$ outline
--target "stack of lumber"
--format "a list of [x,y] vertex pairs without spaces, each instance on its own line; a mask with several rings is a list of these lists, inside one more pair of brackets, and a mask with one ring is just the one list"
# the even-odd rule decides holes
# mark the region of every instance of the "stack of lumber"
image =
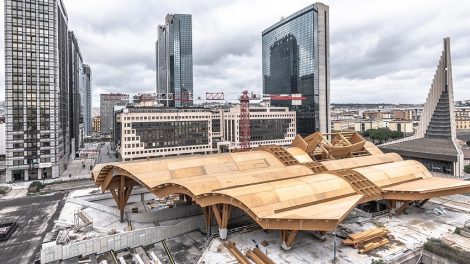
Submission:
[[228,249],[228,250],[236,259],[240,264],[251,264],[250,262],[240,251],[234,244],[233,242],[227,241],[222,244]]
[[348,239],[343,240],[343,245],[355,246],[353,247],[358,248],[360,253],[365,253],[369,251],[382,246],[390,242],[387,237],[389,231],[385,228],[373,228],[368,230],[361,232],[349,235]]
[[[227,241],[222,244],[228,249],[228,250],[235,258],[240,264],[249,264],[253,263],[258,264],[275,264],[271,259],[258,248],[254,248],[253,250],[249,249],[246,253],[246,256],[242,254],[242,252],[237,248],[233,242]],[[249,261],[250,259],[252,262]]]
[[253,250],[249,250],[246,252],[246,256],[252,261],[256,264],[275,264],[271,259],[258,248],[254,248]]

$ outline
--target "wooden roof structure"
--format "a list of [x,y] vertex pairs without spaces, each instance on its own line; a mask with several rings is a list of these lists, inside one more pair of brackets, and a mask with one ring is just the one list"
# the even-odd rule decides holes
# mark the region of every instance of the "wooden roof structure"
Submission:
[[284,148],[276,145],[262,146],[247,152],[226,153],[201,156],[184,156],[166,159],[98,164],[93,169],[93,178],[103,192],[110,190],[122,214],[133,187],[139,185],[146,188],[158,197],[163,197],[173,194],[182,194],[202,207],[209,223],[214,216],[220,228],[226,229],[232,206],[240,208],[258,223],[264,229],[280,229],[283,240],[289,248],[298,230],[331,231],[359,204],[375,200],[387,199],[401,201],[423,200],[438,196],[470,192],[470,182],[458,180],[432,177],[427,169],[417,161],[409,160],[404,161],[399,155],[392,153],[384,154],[372,144],[367,144],[359,134],[349,134],[323,135],[318,132],[304,139],[298,136],[290,148]]

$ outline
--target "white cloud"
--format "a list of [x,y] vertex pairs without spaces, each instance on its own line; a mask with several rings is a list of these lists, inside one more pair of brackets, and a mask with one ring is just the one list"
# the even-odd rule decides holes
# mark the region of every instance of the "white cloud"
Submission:
[[[186,0],[165,1],[159,0],[64,0],[69,17],[69,26],[76,34],[85,62],[91,66],[93,73],[93,106],[99,106],[99,93],[108,92],[136,93],[155,90],[155,45],[157,25],[163,24],[166,13],[191,13],[193,18],[194,90],[196,98],[208,92],[224,91],[230,99],[246,89],[261,93],[262,88],[261,63],[261,31],[276,22],[283,16],[287,16],[314,2],[302,0],[283,1],[217,0],[192,1]],[[369,1],[324,0],[330,6],[331,78],[331,88],[332,102],[362,102],[417,103],[424,102],[442,49],[442,37],[451,36],[455,99],[470,99],[470,50],[467,46],[470,42],[470,3],[463,1],[409,1],[401,0]],[[0,70],[3,70],[3,39],[0,39],[1,57]],[[4,77],[2,73],[0,80],[3,89]],[[4,27],[2,15],[0,27]]]

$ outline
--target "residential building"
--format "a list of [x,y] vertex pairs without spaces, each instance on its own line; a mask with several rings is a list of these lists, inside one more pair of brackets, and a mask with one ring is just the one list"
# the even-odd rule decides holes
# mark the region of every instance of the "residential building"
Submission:
[[399,120],[413,120],[413,110],[409,109],[402,109],[398,110],[394,110],[393,113],[393,118]]
[[[207,154],[217,152],[229,152],[240,147],[239,134],[239,128],[240,110],[239,106],[228,108],[213,109],[201,108],[193,108],[139,107],[128,106],[116,113],[116,131],[115,144],[123,160],[129,160],[192,154]],[[276,144],[288,146],[296,136],[295,112],[285,107],[250,107],[250,126],[251,134],[250,147],[268,144]]]
[[455,113],[456,129],[459,130],[470,130],[470,107],[455,107]]
[[262,61],[263,83],[263,93],[268,95],[277,94],[300,95],[304,98],[299,106],[287,101],[272,101],[271,106],[289,106],[297,112],[297,132],[304,137],[316,131],[329,132],[331,125],[330,117],[329,38],[329,7],[321,3],[315,3],[279,21],[262,32]]
[[52,0],[34,1],[28,0],[5,0],[5,54],[6,140],[6,182],[19,180],[40,179],[44,177],[58,177],[68,164],[70,153],[69,137],[70,133],[68,66],[68,18],[62,0]]
[[384,112],[380,111],[365,111],[362,113],[362,117],[365,119],[370,120],[382,120],[384,117]]
[[463,176],[464,155],[458,143],[456,135],[456,120],[454,110],[454,104],[451,57],[450,50],[450,38],[444,38],[444,49],[440,58],[429,93],[429,95],[424,106],[417,130],[413,136],[383,144],[379,147],[385,152],[395,152],[401,155],[406,159],[411,159],[418,160],[430,170],[439,173],[461,177]]
[[92,75],[90,66],[86,64],[82,64],[82,80],[79,93],[80,93],[81,112],[83,117],[84,131],[84,136],[91,136],[92,130],[92,124],[91,113],[92,109],[91,90],[91,75]]
[[114,106],[120,104],[127,104],[129,101],[129,94],[111,93],[109,94],[100,94],[100,117],[101,135],[112,135],[113,129]]
[[100,116],[94,116],[92,120],[93,120],[93,133],[100,133],[101,131],[101,120]]
[[157,87],[156,91],[159,99],[159,103],[172,107],[190,106],[193,102],[193,66],[192,43],[192,18],[190,14],[168,14],[165,19],[165,25],[158,26],[158,38],[156,42],[156,73]]

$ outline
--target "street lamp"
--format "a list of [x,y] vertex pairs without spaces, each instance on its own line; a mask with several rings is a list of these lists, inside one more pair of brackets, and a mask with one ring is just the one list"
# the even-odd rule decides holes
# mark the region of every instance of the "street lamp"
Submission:
[[337,259],[336,254],[337,249],[336,242],[336,227],[335,230],[333,233],[333,242],[334,240],[333,248],[334,254],[333,259],[333,263],[336,263]]

